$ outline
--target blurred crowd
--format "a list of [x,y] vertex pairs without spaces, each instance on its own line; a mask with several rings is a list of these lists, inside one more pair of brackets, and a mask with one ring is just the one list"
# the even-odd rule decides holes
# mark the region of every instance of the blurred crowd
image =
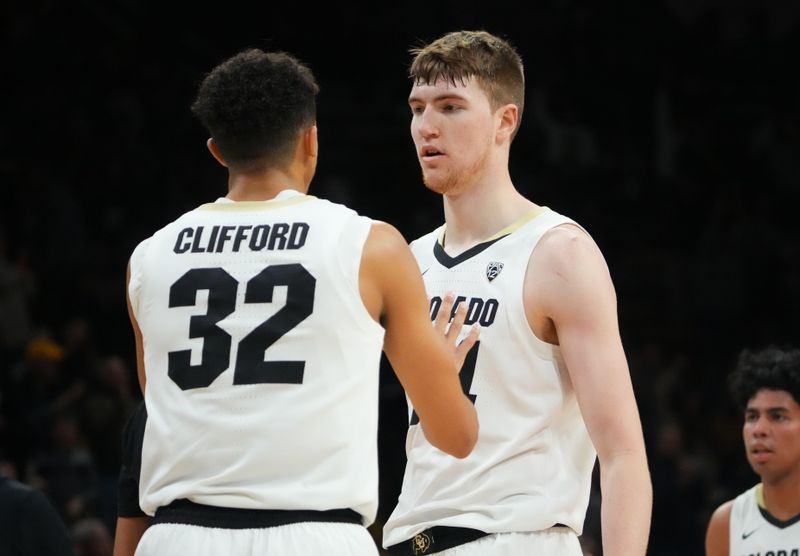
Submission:
[[[741,417],[729,398],[725,380],[740,349],[800,339],[800,236],[795,211],[800,202],[800,86],[789,52],[800,51],[800,5],[790,1],[763,3],[718,0],[633,3],[618,11],[589,2],[565,1],[538,2],[524,19],[500,12],[480,18],[436,9],[412,34],[398,31],[412,16],[397,14],[400,23],[385,34],[402,45],[455,28],[481,27],[507,35],[525,59],[528,91],[522,127],[512,149],[512,178],[525,195],[576,219],[590,231],[606,255],[617,288],[621,328],[644,426],[654,486],[654,508],[650,555],[701,554],[706,523],[713,508],[755,482],[741,449]],[[3,24],[3,47],[28,54],[12,60],[0,120],[0,178],[5,185],[0,212],[0,471],[45,492],[73,533],[78,555],[108,556],[114,529],[120,430],[140,397],[124,297],[125,265],[135,244],[186,209],[224,194],[224,174],[205,152],[202,133],[187,108],[202,73],[242,44],[152,20],[130,1],[81,6],[86,33],[73,33],[59,21],[63,7],[47,1],[19,6]],[[298,41],[296,51],[319,74],[321,161],[312,194],[347,203],[364,214],[392,222],[411,240],[441,221],[439,201],[422,188],[408,134],[403,48],[381,60],[378,48],[366,53],[356,75],[345,79],[325,56],[322,39],[317,50]],[[392,509],[403,467],[404,399],[391,373],[384,367],[381,414],[381,519]],[[584,539],[587,554],[599,554],[599,487],[591,500]],[[289,51],[300,21],[287,19],[283,31]],[[338,38],[345,47],[358,39],[343,32]]]

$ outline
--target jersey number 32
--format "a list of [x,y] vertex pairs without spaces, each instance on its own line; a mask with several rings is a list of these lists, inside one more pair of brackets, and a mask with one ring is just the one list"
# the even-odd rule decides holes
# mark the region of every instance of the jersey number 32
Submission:
[[[271,303],[276,286],[287,286],[285,305],[246,335],[239,343],[233,374],[233,385],[274,383],[302,384],[305,361],[265,361],[265,351],[284,335],[312,314],[316,280],[301,264],[269,265],[245,284],[244,303]],[[191,349],[168,352],[168,376],[183,390],[207,387],[230,366],[232,337],[217,324],[236,310],[237,280],[222,268],[202,268],[189,270],[171,286],[169,294],[169,308],[195,306],[197,291],[208,290],[208,308],[205,314],[192,316],[189,325],[189,337],[203,339],[202,358],[199,364],[191,365]]]

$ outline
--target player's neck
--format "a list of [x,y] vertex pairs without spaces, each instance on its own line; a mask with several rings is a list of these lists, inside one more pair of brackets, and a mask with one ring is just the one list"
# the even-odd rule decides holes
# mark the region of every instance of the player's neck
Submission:
[[509,177],[493,183],[484,182],[474,184],[462,193],[444,195],[444,207],[446,226],[446,233],[444,247],[448,254],[455,255],[463,252],[473,246],[485,241],[523,216],[537,206],[517,192]]
[[255,173],[230,172],[228,183],[228,193],[226,197],[235,201],[263,201],[272,199],[282,191],[288,189],[292,189],[305,194],[308,188],[301,178],[291,172],[275,169],[270,169]]
[[762,480],[764,501],[767,511],[777,519],[784,521],[800,515],[800,473],[794,473],[779,480],[772,481],[765,479]]

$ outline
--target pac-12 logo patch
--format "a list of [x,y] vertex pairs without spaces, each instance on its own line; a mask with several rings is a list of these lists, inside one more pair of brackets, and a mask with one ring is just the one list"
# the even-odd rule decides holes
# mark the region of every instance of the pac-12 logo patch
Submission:
[[418,533],[412,540],[413,555],[419,555],[426,554],[431,547],[432,541],[431,537],[425,533]]
[[500,273],[503,268],[503,263],[499,262],[491,262],[487,265],[486,272],[486,276],[490,282],[494,280]]

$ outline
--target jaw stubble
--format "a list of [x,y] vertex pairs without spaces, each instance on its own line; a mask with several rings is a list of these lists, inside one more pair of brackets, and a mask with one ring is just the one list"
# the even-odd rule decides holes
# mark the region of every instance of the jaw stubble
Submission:
[[429,179],[424,168],[421,168],[423,182],[428,189],[437,193],[444,195],[463,192],[467,185],[472,182],[475,176],[479,175],[482,169],[486,166],[489,155],[489,150],[485,149],[480,157],[479,157],[467,168],[460,169],[444,168],[443,176],[433,179]]

